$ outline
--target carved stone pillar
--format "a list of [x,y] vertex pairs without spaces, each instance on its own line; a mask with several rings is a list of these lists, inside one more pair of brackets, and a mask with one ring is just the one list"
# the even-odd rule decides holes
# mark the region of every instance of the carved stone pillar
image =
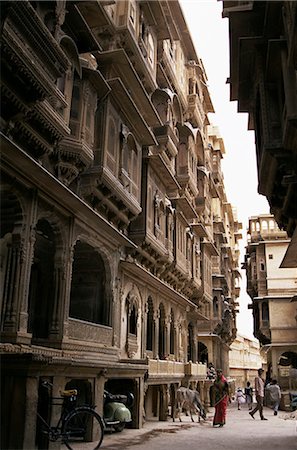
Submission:
[[95,378],[94,390],[94,403],[96,406],[96,410],[102,417],[103,413],[103,406],[104,392],[104,388],[106,380],[106,369],[102,369],[99,373],[97,378]]
[[70,305],[71,281],[72,283],[72,269],[74,257],[74,247],[69,243],[70,250],[65,257],[65,261],[64,265],[65,269],[64,280],[64,292],[63,290],[64,295],[63,302],[61,305],[61,314],[63,322],[63,334],[62,338],[67,340],[68,334],[68,329]]
[[139,378],[135,380],[136,393],[135,391],[138,401],[136,401],[135,400],[133,414],[134,412],[135,420],[132,424],[133,428],[142,428],[144,420],[143,414],[144,408],[144,397],[145,391],[144,384],[144,380],[143,378]]
[[168,397],[169,399],[168,385],[164,385],[166,384],[160,386],[160,403],[159,420],[162,421],[167,421],[168,413]]
[[204,386],[204,405],[207,412],[212,403],[210,395],[211,395],[210,390],[211,386],[212,388],[212,383],[208,382],[206,382]]
[[30,341],[32,336],[31,333],[28,333],[28,317],[29,319],[28,303],[30,283],[31,268],[33,263],[34,254],[35,238],[35,231],[31,226],[31,228],[28,240],[24,243],[23,250],[21,254],[23,259],[21,279],[21,284],[19,296],[20,296],[19,328],[19,333],[18,342],[23,342]]
[[164,333],[164,352],[166,357],[168,357],[170,354],[170,323],[171,319],[169,315],[165,320]]
[[21,257],[22,245],[20,235],[12,235],[11,243],[8,245],[8,249],[6,263],[6,267],[3,294],[3,314],[2,331],[9,333],[16,333],[18,329],[19,297],[20,284],[22,268],[21,265],[23,261]]
[[63,310],[62,306],[64,299],[64,295],[63,295],[65,291],[64,286],[64,282],[65,278],[63,269],[62,264],[58,263],[55,267],[54,274],[53,287],[54,291],[52,316],[50,325],[49,336],[50,339],[55,339],[62,338],[63,334],[63,316],[62,312]]
[[23,448],[28,450],[35,448],[36,424],[36,417],[38,402],[38,377],[27,377],[26,382],[26,400],[25,404],[24,425],[24,433]]
[[196,333],[194,333],[193,346],[193,362],[195,363],[198,361],[197,357],[198,353],[198,349],[197,347],[198,345],[196,337]]
[[155,311],[157,312],[154,315],[154,332],[153,349],[153,353],[154,351],[153,357],[156,359],[160,358],[159,357],[159,311]]

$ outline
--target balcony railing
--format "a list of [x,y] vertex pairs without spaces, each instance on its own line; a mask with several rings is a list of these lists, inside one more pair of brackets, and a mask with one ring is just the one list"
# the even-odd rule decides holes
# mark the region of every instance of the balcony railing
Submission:
[[190,361],[186,364],[185,365],[185,375],[191,376],[195,376],[203,379],[206,378],[207,373],[207,369],[206,364],[198,363],[194,363]]
[[167,360],[161,360],[157,359],[157,360],[152,359],[154,360],[149,360],[149,376],[152,377],[156,377],[156,376],[160,377],[177,376],[181,378],[184,376],[185,370],[184,371],[185,364],[182,362],[173,361]]
[[195,363],[191,362],[191,361],[187,363],[167,360],[151,359],[149,361],[149,376],[152,377],[164,377],[164,378],[169,376],[182,378],[185,376],[193,376],[198,377],[202,379],[206,378],[207,370],[206,365],[201,363]]

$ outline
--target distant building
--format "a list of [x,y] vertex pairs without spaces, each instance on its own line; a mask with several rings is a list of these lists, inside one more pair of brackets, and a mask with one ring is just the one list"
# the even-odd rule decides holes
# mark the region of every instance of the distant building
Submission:
[[247,381],[249,381],[253,387],[255,377],[259,368],[263,366],[263,361],[260,351],[259,340],[249,338],[238,334],[232,344],[231,344],[229,356],[229,377],[235,380],[235,386],[243,388],[246,386]]
[[266,352],[267,362],[267,378],[277,378],[283,390],[297,389],[297,379],[296,375],[297,363],[297,305],[296,301],[297,287],[297,274],[295,268],[279,268],[290,241],[285,231],[280,230],[273,216],[268,213],[249,218],[248,239],[244,266],[247,277],[247,291],[252,300],[250,307],[253,311],[254,323],[254,336],[259,339],[262,350]]

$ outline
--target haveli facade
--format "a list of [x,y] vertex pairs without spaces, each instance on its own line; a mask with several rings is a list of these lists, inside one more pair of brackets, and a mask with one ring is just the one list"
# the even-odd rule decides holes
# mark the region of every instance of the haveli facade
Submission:
[[297,66],[297,5],[295,1],[287,1],[223,0],[223,17],[228,18],[230,42],[230,101],[238,100],[238,112],[247,112],[249,117],[248,126],[250,130],[255,130],[255,140],[258,175],[258,191],[266,197],[270,206],[270,211],[274,216],[280,228],[286,230],[291,241],[282,263],[283,267],[297,267],[297,107],[297,80],[296,76]]
[[276,378],[280,384],[283,394],[297,392],[297,312],[295,299],[297,288],[297,272],[295,268],[279,268],[290,242],[286,231],[280,230],[272,214],[262,214],[249,219],[249,236],[244,265],[246,270],[247,280],[247,291],[252,300],[251,307],[253,311],[254,323],[254,335],[259,340],[261,347],[261,352],[266,354],[267,364],[267,379]]
[[[176,388],[181,384],[198,387],[206,407],[209,401],[206,363],[211,361],[228,375],[228,351],[236,333],[236,300],[239,295],[238,268],[240,225],[226,197],[221,168],[224,145],[217,129],[209,124],[208,113],[213,111],[204,68],[194,48],[179,3],[175,1],[50,1],[1,2],[2,95],[1,124],[1,291],[2,417],[2,448],[44,448],[43,438],[36,424],[36,411],[55,424],[59,411],[42,391],[41,382],[48,379],[53,385],[53,397],[66,387],[78,387],[80,403],[93,402],[102,414],[104,387],[114,392],[133,391],[136,400],[133,409],[133,427],[142,427],[143,415],[167,420],[168,403],[174,404]],[[16,401],[19,408],[10,408]]]
[[[297,86],[296,78],[297,64],[297,4],[293,1],[279,1],[275,2],[248,0],[243,1],[223,0],[223,17],[228,18],[230,42],[230,100],[238,100],[238,112],[248,112],[249,119],[248,128],[255,130],[255,139],[258,175],[258,191],[267,197],[270,208],[280,230],[271,232],[268,240],[273,241],[273,233],[281,235],[281,230],[285,230],[289,241],[282,260],[278,259],[280,279],[275,278],[273,288],[280,291],[269,294],[269,279],[265,280],[266,267],[258,280],[248,275],[254,286],[247,289],[253,299],[254,327],[256,336],[262,345],[268,344],[270,350],[270,371],[280,378],[283,387],[293,389],[296,372],[291,379],[289,370],[278,368],[279,362],[295,371],[296,365],[296,342],[297,336],[295,316],[297,285],[292,286],[290,275],[287,283],[282,279],[285,268],[290,269],[295,268],[295,278],[297,263]],[[253,254],[258,252],[257,238],[253,232],[253,243],[248,243],[248,249],[255,247]],[[294,353],[287,359],[288,355],[280,359],[280,353],[286,349]],[[261,314],[262,305],[266,315],[270,314],[268,322],[266,318],[262,323]],[[260,218],[258,228],[261,221],[270,223],[270,219]],[[260,241],[262,233],[267,234],[267,229],[259,231]],[[259,243],[259,248],[265,248],[265,243]],[[276,298],[280,296],[288,296],[286,300]],[[273,300],[269,300],[271,295],[277,297]],[[254,287],[259,284],[255,292]]]

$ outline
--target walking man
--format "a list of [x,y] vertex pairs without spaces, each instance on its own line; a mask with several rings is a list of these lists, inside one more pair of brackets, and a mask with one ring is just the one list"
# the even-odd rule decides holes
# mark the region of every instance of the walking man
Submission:
[[273,404],[274,414],[275,415],[277,415],[281,399],[281,391],[276,379],[273,379],[270,384],[267,385],[266,388],[267,389],[269,393]]
[[258,375],[255,379],[255,392],[257,405],[256,406],[253,410],[249,412],[250,416],[254,419],[254,415],[258,410],[260,415],[261,420],[267,420],[263,415],[263,410],[264,390],[264,381],[262,377],[264,371],[261,367],[259,370],[258,368]]

